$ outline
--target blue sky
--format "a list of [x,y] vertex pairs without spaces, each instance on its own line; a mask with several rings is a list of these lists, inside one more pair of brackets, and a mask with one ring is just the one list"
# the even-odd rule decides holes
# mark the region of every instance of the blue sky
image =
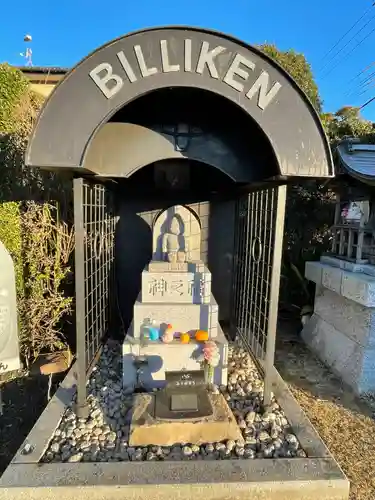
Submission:
[[[27,32],[32,35],[33,62],[35,66],[72,66],[88,53],[104,43],[130,31],[151,26],[178,24],[207,27],[226,32],[253,44],[266,42],[274,43],[281,49],[293,48],[297,51],[304,53],[311,64],[327,111],[334,111],[344,105],[361,105],[375,94],[375,87],[360,96],[358,73],[375,61],[375,8],[325,60],[323,58],[336,42],[371,5],[373,0],[316,0],[312,2],[297,0],[188,0],[184,2],[176,0],[74,0],[63,0],[59,2],[51,0],[41,0],[34,2],[19,0],[4,3],[1,10],[2,18],[0,25],[0,61],[7,61],[11,64],[21,65],[25,62],[19,54],[26,47],[22,39]],[[375,121],[375,101],[364,110],[364,117]],[[369,23],[355,39],[334,58],[336,54],[364,23]],[[374,32],[352,54],[348,55],[355,45],[374,29]]]

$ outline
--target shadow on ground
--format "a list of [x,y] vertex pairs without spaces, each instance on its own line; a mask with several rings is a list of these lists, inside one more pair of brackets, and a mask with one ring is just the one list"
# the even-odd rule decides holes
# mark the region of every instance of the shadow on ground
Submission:
[[[0,476],[14,456],[17,451],[44,409],[47,403],[47,395],[48,377],[39,375],[37,376],[21,377],[1,384],[2,393],[3,413],[0,417]],[[53,386],[52,395],[58,384],[57,376]]]

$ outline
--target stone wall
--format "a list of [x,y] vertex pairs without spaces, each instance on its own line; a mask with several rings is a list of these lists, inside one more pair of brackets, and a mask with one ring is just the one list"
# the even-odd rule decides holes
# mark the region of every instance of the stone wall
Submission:
[[331,258],[323,257],[321,262],[306,262],[305,277],[316,283],[316,291],[314,309],[314,314],[302,331],[302,338],[316,353],[319,357],[323,361],[359,394],[370,392],[375,392],[375,278],[371,275],[375,270],[372,266],[363,266],[359,269],[355,264]]

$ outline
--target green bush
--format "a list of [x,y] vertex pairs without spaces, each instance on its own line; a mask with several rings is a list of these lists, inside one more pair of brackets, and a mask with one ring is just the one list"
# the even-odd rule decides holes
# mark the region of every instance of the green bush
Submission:
[[56,207],[45,203],[41,204],[28,202],[22,215],[22,264],[25,277],[24,282],[24,297],[18,302],[21,319],[20,341],[22,354],[27,363],[33,362],[41,353],[61,350],[67,347],[61,327],[61,322],[71,311],[72,297],[65,296],[63,284],[68,280],[71,271],[69,264],[74,245],[74,232],[65,222],[60,221]]
[[22,254],[21,222],[20,202],[7,202],[5,203],[0,203],[0,239],[10,254],[13,260],[15,270],[17,295],[22,298],[23,292],[23,277]]
[[19,120],[15,120],[15,115],[19,110],[19,106],[25,95],[28,93],[29,85],[27,80],[22,73],[6,64],[0,64],[0,131],[3,133],[12,133],[16,131],[20,125]]

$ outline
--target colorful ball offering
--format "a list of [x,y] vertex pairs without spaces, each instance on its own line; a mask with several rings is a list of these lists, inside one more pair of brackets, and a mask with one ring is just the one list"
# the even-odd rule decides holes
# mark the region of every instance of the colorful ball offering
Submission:
[[172,325],[168,324],[162,336],[162,341],[165,343],[169,343],[173,341],[174,339],[174,334],[173,330]]
[[195,340],[198,342],[204,342],[208,340],[209,339],[209,335],[207,331],[199,330],[197,330],[195,334]]
[[190,342],[190,335],[187,333],[181,333],[180,335],[180,339],[181,343],[182,343],[186,344]]

